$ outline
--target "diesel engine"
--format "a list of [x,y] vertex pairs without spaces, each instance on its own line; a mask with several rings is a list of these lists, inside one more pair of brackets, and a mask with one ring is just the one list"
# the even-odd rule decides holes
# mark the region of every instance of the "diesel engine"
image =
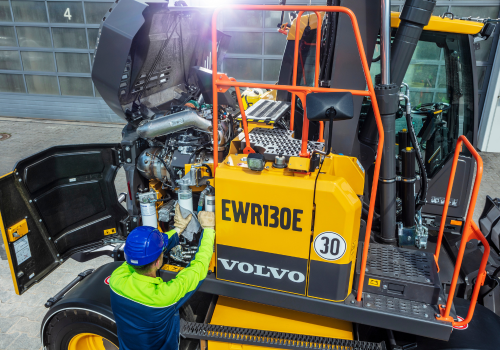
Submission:
[[[126,172],[128,191],[126,203],[129,216],[125,222],[128,232],[140,225],[153,226],[165,232],[173,228],[173,217],[177,203],[185,216],[202,210],[215,211],[215,192],[212,173],[214,146],[221,160],[228,154],[230,142],[238,132],[235,117],[238,112],[235,99],[229,92],[219,93],[219,117],[217,130],[213,130],[212,80],[210,44],[209,32],[211,13],[206,9],[202,11],[168,7],[166,3],[144,3],[128,0],[121,0],[119,8],[115,5],[103,21],[99,32],[92,73],[96,88],[113,111],[129,123],[123,128],[120,157]],[[180,238],[180,244],[169,253],[167,265],[187,266],[196,251],[201,230],[195,219]],[[218,57],[220,61],[226,50],[230,37],[219,32]],[[218,133],[218,145],[213,145],[213,133]],[[143,14],[141,19],[135,15],[139,10]],[[134,14],[128,18],[127,13]]]

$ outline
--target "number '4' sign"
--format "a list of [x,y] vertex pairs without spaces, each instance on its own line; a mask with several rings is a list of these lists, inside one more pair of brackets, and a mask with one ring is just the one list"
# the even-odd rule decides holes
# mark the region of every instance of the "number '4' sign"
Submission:
[[70,10],[71,9],[67,8],[64,13],[64,17],[68,18],[68,20],[71,20],[72,16],[70,13]]

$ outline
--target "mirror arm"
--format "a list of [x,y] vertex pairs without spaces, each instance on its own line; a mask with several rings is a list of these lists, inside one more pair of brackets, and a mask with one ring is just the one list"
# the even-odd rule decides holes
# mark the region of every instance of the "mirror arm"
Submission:
[[333,117],[331,117],[329,121],[329,131],[327,143],[327,146],[325,150],[327,155],[328,154],[331,152],[332,141],[333,127]]

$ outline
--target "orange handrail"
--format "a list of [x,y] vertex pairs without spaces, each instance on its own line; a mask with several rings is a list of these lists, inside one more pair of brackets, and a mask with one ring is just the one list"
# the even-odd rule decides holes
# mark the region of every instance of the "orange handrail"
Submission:
[[[484,283],[486,272],[485,270],[490,250],[490,246],[486,239],[472,219],[480,185],[483,171],[483,163],[480,156],[465,136],[461,135],[458,140],[455,151],[442,215],[440,228],[434,258],[439,271],[438,261],[448,210],[453,185],[460,152],[464,143],[477,162],[477,167],[476,176],[463,231],[459,250],[457,256],[454,272],[448,295],[446,306],[439,305],[440,314],[436,315],[436,319],[444,321],[451,322],[453,326],[463,326],[469,323],[472,318],[477,300],[480,288]],[[457,322],[450,315],[454,295],[466,246],[467,243],[473,239],[480,240],[484,246],[484,251],[473,292],[467,316],[463,321]]]
[[[232,86],[239,87],[262,88],[288,91],[299,96],[303,102],[303,107],[306,111],[305,98],[308,93],[315,92],[349,92],[356,96],[370,96],[376,122],[379,139],[375,164],[365,238],[357,296],[357,300],[361,301],[371,232],[382,154],[384,139],[384,133],[378,105],[360,32],[356,17],[350,9],[338,6],[296,6],[274,5],[228,5],[223,9],[244,10],[285,11],[338,12],[346,14],[350,18],[368,89],[364,90],[337,89],[302,86],[296,86],[296,80],[294,79],[293,85],[280,85],[248,83],[231,80],[224,74],[217,73],[217,17],[222,8],[215,8],[212,19],[212,63],[213,113],[214,175],[218,164],[218,104],[217,93],[225,91]],[[308,132],[304,132],[306,128],[307,119],[304,112],[303,139],[307,140]],[[298,50],[294,51],[294,70],[298,61]],[[319,72],[319,57],[316,57],[316,67],[315,72]],[[305,150],[303,141],[301,151],[302,155],[307,152],[307,142]],[[250,145],[248,132],[245,132],[246,144]],[[240,110],[244,110],[240,98],[238,101]],[[317,51],[321,40],[318,40],[316,49]],[[295,41],[300,40],[297,35]],[[319,78],[319,73],[315,78]]]

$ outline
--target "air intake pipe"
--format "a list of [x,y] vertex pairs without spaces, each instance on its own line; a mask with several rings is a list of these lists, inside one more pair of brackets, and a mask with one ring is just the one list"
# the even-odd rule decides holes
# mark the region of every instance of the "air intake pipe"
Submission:
[[428,24],[433,11],[436,4],[436,0],[407,0],[400,15],[401,22],[397,31],[392,45],[391,54],[391,82],[400,87],[402,83],[424,27]]
[[160,136],[169,134],[189,128],[195,128],[202,131],[208,132],[212,132],[212,123],[208,120],[201,117],[195,112],[191,110],[186,110],[166,116],[157,117],[140,125],[137,129],[138,137],[151,139]]

